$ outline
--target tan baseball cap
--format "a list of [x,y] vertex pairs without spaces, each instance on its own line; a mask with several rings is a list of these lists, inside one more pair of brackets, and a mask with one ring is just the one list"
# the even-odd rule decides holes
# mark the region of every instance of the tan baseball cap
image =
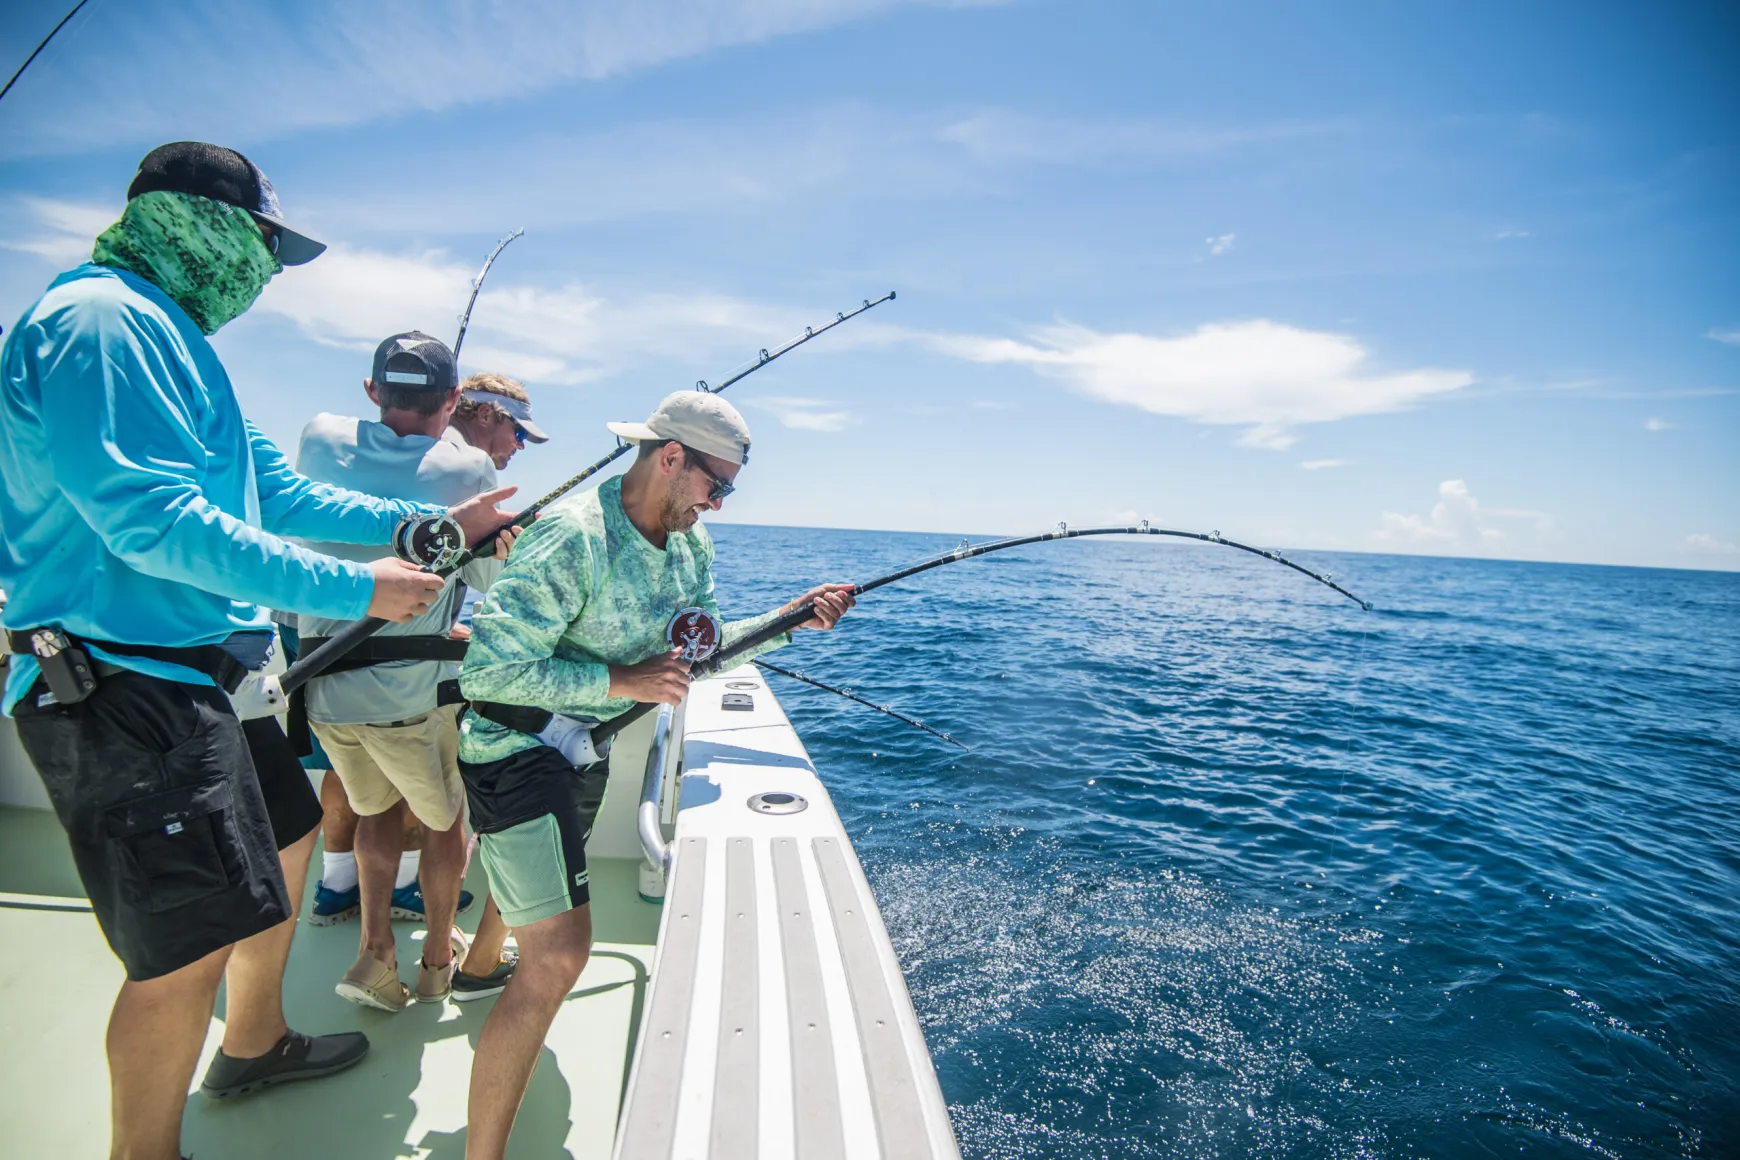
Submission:
[[674,440],[692,449],[727,462],[742,465],[747,463],[751,435],[745,420],[730,404],[717,395],[697,390],[683,390],[668,395],[644,423],[620,422],[606,424],[610,432],[630,442]]

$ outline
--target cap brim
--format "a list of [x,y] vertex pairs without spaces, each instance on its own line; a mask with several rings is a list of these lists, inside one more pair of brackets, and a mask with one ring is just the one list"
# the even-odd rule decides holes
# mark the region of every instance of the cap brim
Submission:
[[630,442],[637,443],[644,441],[659,440],[663,439],[644,423],[621,422],[607,423],[607,430],[616,435]]
[[540,428],[528,419],[515,420],[517,425],[525,434],[527,440],[534,443],[544,443],[549,441],[549,436]]
[[275,254],[284,266],[295,266],[308,263],[324,252],[326,245],[297,232],[279,219],[266,214],[254,212],[252,216],[273,226],[278,232],[278,248]]

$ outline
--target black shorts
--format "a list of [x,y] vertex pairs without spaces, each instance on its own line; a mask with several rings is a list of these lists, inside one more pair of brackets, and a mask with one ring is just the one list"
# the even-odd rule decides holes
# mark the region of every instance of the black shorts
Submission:
[[318,794],[311,785],[308,775],[275,715],[241,722],[265,804],[277,849],[283,850],[309,834],[322,822],[323,812]]
[[244,731],[222,690],[128,673],[104,676],[90,698],[75,705],[40,705],[41,681],[14,708],[19,739],[35,765],[71,844],[74,860],[100,926],[131,980],[141,981],[168,974],[230,944],[278,925],[292,915],[270,819]]
[[584,848],[601,805],[608,780],[608,765],[604,761],[576,770],[553,748],[541,745],[489,763],[458,763],[467,793],[472,825],[479,834],[483,860],[490,877],[492,895],[509,927],[527,925],[589,903],[589,881]]

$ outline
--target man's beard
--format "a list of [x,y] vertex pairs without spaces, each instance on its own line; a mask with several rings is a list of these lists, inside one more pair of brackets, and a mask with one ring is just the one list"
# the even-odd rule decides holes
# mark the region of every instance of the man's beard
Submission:
[[679,496],[673,493],[665,498],[660,510],[660,526],[666,533],[688,531],[698,519],[698,514],[695,510],[696,504],[683,502]]

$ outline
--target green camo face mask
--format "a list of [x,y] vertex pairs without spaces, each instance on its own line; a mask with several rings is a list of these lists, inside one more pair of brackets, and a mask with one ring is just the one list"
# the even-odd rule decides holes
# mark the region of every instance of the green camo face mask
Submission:
[[209,198],[177,192],[153,191],[130,199],[120,220],[97,237],[92,258],[97,263],[127,270],[153,283],[175,301],[207,336],[248,309],[282,265],[268,249],[255,220],[242,209]]

